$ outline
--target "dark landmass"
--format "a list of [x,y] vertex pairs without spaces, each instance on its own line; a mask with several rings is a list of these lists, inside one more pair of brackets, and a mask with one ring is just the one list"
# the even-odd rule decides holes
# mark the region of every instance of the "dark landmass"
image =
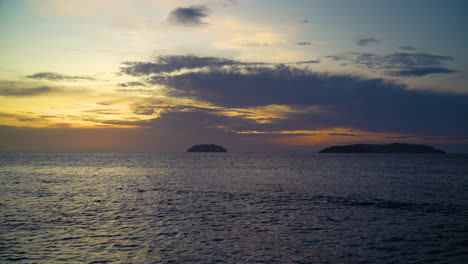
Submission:
[[371,144],[358,144],[342,146],[334,146],[323,149],[318,153],[437,153],[444,154],[445,152],[426,145],[421,145],[398,143],[394,143],[390,144],[383,145]]
[[188,152],[227,152],[227,149],[221,146],[213,144],[200,144],[202,145],[197,145],[193,146],[186,151]]

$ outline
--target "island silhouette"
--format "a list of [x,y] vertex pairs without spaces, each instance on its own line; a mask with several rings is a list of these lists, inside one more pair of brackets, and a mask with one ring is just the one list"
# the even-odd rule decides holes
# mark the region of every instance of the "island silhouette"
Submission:
[[357,144],[341,146],[333,146],[323,149],[318,153],[436,153],[445,154],[445,152],[426,145],[409,144],[401,143],[393,143],[391,144],[386,144],[382,145],[376,144]]
[[227,149],[221,146],[213,144],[201,144],[199,145],[195,145],[191,147],[186,151],[188,152],[227,152]]

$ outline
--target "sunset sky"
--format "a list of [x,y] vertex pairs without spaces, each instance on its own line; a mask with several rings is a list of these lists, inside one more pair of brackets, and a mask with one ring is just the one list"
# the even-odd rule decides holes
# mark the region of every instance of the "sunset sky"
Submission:
[[193,144],[212,143],[223,145],[230,151],[315,151],[330,145],[358,143],[417,143],[440,147],[450,152],[468,152],[468,106],[467,1],[399,0],[386,1],[366,0],[326,0],[321,1],[277,0],[127,0],[58,0],[12,1],[0,0],[0,151],[184,151]]

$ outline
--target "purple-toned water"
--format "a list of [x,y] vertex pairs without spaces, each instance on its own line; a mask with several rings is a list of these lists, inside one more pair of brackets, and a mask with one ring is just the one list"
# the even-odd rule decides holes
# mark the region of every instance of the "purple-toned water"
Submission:
[[429,263],[468,263],[468,155],[309,154],[166,153],[161,154],[80,153],[0,153],[0,262],[5,263]]

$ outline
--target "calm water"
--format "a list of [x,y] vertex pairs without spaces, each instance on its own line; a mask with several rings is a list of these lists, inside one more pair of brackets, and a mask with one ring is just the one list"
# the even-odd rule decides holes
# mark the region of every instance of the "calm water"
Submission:
[[198,153],[147,154],[0,153],[0,262],[5,263],[429,263],[468,263],[468,155],[311,154],[301,155]]

